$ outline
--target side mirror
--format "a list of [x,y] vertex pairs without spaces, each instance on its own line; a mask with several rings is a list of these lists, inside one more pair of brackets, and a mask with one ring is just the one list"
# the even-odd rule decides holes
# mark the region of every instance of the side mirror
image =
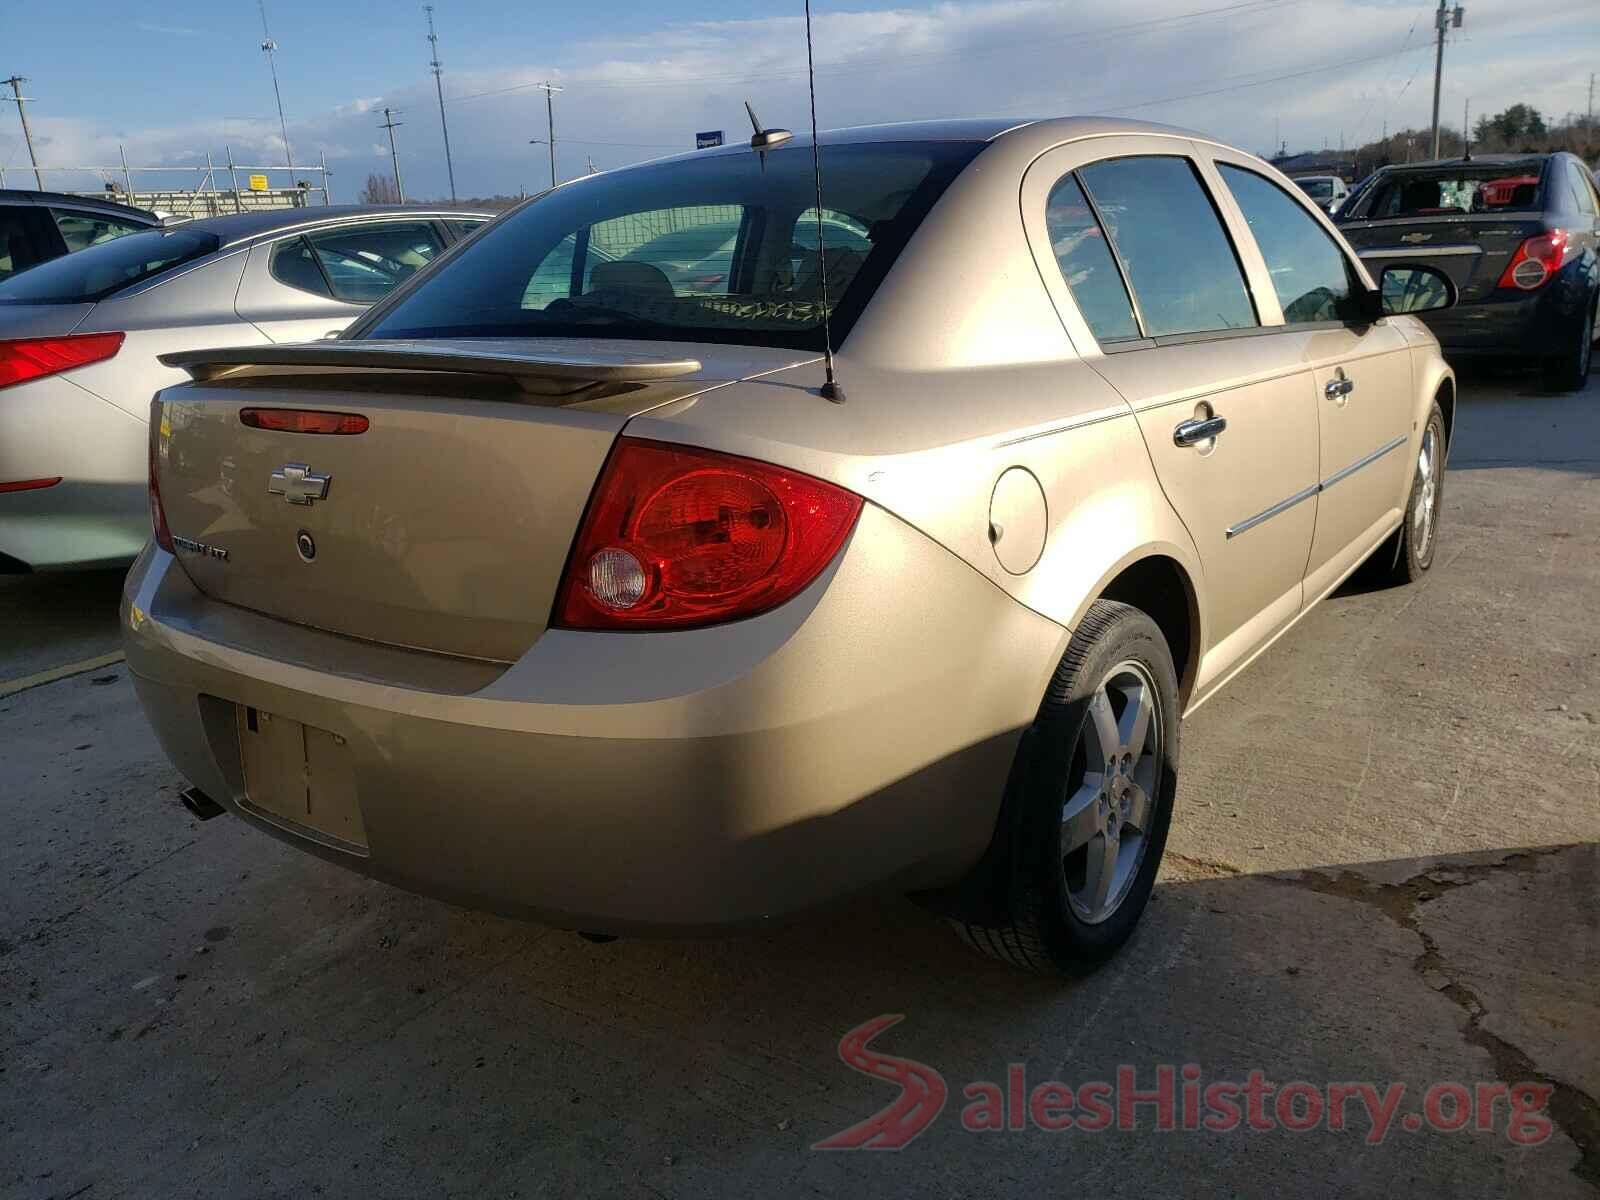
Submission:
[[1445,309],[1457,304],[1458,291],[1453,281],[1440,269],[1422,264],[1411,263],[1388,266],[1382,273],[1376,298],[1382,315],[1414,314]]

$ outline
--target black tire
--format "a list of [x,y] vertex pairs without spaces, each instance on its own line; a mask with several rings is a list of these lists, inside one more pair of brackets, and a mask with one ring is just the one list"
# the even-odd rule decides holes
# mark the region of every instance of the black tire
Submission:
[[[1371,561],[1381,583],[1398,586],[1415,582],[1431,567],[1436,551],[1444,488],[1443,466],[1447,449],[1442,412],[1436,401],[1431,409],[1421,441],[1404,519],[1399,529],[1379,547]],[[1428,503],[1423,461],[1430,434],[1434,448],[1432,467],[1434,474],[1431,500],[1432,508],[1431,518],[1425,522],[1419,518],[1419,508]]]
[[[1055,672],[1037,716],[1019,748],[996,837],[998,854],[989,866],[984,901],[952,916],[949,904],[940,906],[959,935],[977,950],[1033,973],[1070,977],[1083,974],[1110,958],[1130,937],[1150,897],[1167,839],[1177,781],[1179,726],[1178,681],[1167,642],[1152,618],[1130,605],[1102,600],[1092,605]],[[1084,921],[1072,902],[1071,857],[1061,854],[1063,806],[1083,788],[1086,724],[1092,720],[1090,705],[1113,672],[1133,664],[1152,703],[1160,739],[1144,759],[1155,766],[1141,856],[1130,867],[1122,897],[1097,922]]]
[[1557,392],[1570,392],[1585,388],[1590,372],[1593,346],[1596,334],[1596,313],[1600,303],[1600,297],[1590,298],[1585,316],[1580,324],[1575,345],[1562,354],[1547,360],[1544,365],[1543,375],[1546,389]]

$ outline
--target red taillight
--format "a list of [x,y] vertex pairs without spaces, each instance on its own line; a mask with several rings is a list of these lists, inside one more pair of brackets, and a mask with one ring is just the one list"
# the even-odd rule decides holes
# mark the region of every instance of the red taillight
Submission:
[[246,426],[263,430],[312,434],[361,434],[369,428],[369,420],[365,415],[313,410],[244,408],[240,412],[240,420]]
[[749,617],[778,606],[805,588],[837,554],[861,510],[862,498],[833,484],[759,461],[687,447],[622,438],[606,464],[574,546],[556,604],[553,625],[579,629],[653,629],[694,627]]
[[62,477],[43,477],[34,479],[11,481],[0,481],[0,493],[8,493],[46,489],[54,486],[62,482]]
[[1514,288],[1526,291],[1537,290],[1580,251],[1568,230],[1556,229],[1527,239],[1518,248],[1498,282],[1498,288]]
[[125,338],[125,333],[115,332],[24,339],[0,340],[0,389],[111,358],[118,352]]
[[158,398],[151,402],[148,447],[148,490],[154,540],[159,547],[169,552],[174,552],[172,537],[165,515],[158,484],[158,468],[164,434],[162,427],[164,418],[162,401]]

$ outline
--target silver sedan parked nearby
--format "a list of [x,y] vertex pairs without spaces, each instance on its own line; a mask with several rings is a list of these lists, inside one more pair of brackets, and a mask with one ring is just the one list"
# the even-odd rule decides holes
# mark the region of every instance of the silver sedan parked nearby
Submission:
[[306,341],[337,332],[490,214],[454,209],[332,207],[259,212],[199,220],[121,237],[15,274],[0,287],[0,571],[114,564],[131,561],[149,535],[146,491],[147,425],[151,398],[160,389],[187,376],[159,362],[161,353],[218,346]]

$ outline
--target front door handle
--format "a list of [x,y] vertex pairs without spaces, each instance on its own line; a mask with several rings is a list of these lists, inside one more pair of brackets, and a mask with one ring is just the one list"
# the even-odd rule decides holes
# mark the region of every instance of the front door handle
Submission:
[[1218,414],[1206,419],[1193,419],[1184,421],[1175,427],[1173,435],[1174,443],[1179,446],[1193,446],[1214,438],[1222,433],[1227,427],[1226,419]]
[[1341,400],[1350,395],[1355,390],[1355,382],[1347,377],[1343,369],[1338,367],[1334,377],[1325,384],[1324,393],[1326,398],[1330,400]]

